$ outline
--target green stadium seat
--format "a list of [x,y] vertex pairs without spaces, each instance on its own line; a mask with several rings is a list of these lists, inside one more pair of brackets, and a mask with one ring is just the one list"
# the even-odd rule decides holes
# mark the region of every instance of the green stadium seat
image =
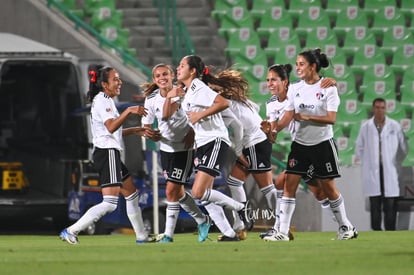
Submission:
[[[338,37],[339,45],[343,46],[343,42],[348,32],[352,32],[357,28],[362,28],[360,27],[368,28],[368,20],[363,10],[356,5],[350,5],[342,9],[338,14],[336,18],[335,24],[332,28]],[[328,1],[331,2],[336,2],[334,1]]]
[[117,46],[125,50],[129,50],[129,40],[128,42],[129,36],[129,30],[125,28],[121,29],[120,29],[115,26],[110,26],[108,25],[101,29],[101,35]]
[[254,29],[254,20],[248,10],[241,7],[233,7],[232,9],[232,13],[230,14],[223,15],[223,16],[220,21],[220,26],[218,30],[219,35],[223,37],[227,38],[229,33],[235,31],[239,28],[247,28]]
[[122,11],[121,11],[107,7],[100,7],[93,11],[92,16],[90,20],[90,24],[94,29],[99,31],[106,26],[111,25],[109,26],[114,26],[118,28],[122,28],[122,21],[123,15]]
[[246,64],[252,66],[252,65],[261,64],[267,64],[267,57],[264,51],[260,46],[256,45],[248,45],[245,47],[239,52],[233,55],[232,58],[233,62],[237,64]]
[[394,25],[384,32],[383,35],[381,46],[381,50],[387,55],[385,56],[392,56],[396,52],[398,48],[403,48],[405,44],[413,45],[414,43],[414,37],[412,33],[408,31],[405,26],[401,25]]
[[276,32],[282,28],[286,28],[291,29],[293,28],[293,21],[290,15],[286,10],[279,6],[273,6],[268,8],[265,13],[261,16],[259,24],[257,31],[260,37],[267,38],[269,37],[271,33]]
[[297,0],[293,1],[287,1],[288,6],[288,10],[292,17],[296,22],[299,18],[299,17],[303,15],[309,7],[317,7],[322,8],[322,1],[320,0]]
[[259,48],[261,47],[260,39],[257,33],[253,29],[245,27],[244,27],[233,30],[235,31],[228,32],[227,47],[225,48],[225,52],[228,57],[232,57],[235,55],[245,51],[245,48],[253,45]]
[[[293,58],[296,62],[296,56],[302,49],[299,38],[296,33],[292,29],[286,28],[280,28],[279,31],[272,33],[269,37],[267,47],[263,48],[270,59],[275,59],[277,55],[279,59],[283,55],[285,55],[286,59],[291,59]],[[291,63],[295,65],[295,62]],[[279,63],[281,62],[276,62]],[[286,64],[288,63],[283,63]]]
[[363,75],[364,73],[369,67],[374,68],[386,68],[390,71],[390,68],[386,66],[386,61],[385,56],[379,49],[375,44],[365,44],[364,47],[356,52],[353,57],[351,68],[355,75],[356,74]]
[[344,38],[342,48],[347,57],[351,57],[352,56],[357,52],[361,52],[361,49],[363,49],[365,45],[377,45],[376,39],[373,33],[371,33],[370,29],[365,26],[358,26],[347,32]]
[[211,16],[216,20],[220,21],[223,17],[224,16],[231,16],[231,13],[235,11],[232,9],[236,7],[238,8],[242,8],[243,10],[247,10],[247,4],[246,0],[215,0],[214,3],[214,7],[211,13]]
[[386,102],[386,114],[390,117],[399,121],[400,119],[409,117],[407,115],[406,109],[402,106],[400,102],[395,99],[389,99],[385,98]]
[[337,82],[336,86],[337,86],[338,93],[341,99],[341,100],[345,100],[350,99],[358,100],[358,94],[356,88],[356,81],[354,76],[351,72],[347,71],[347,73],[341,77],[337,77],[337,78],[333,76],[336,80]]
[[[335,55],[338,44],[337,38],[334,32],[327,26],[318,26],[307,33],[306,41],[304,47],[309,49],[320,48],[322,52],[326,53],[329,58],[331,58]],[[329,48],[329,52],[325,51]]]
[[398,8],[394,5],[395,6],[385,6],[378,11],[378,12],[374,14],[372,27],[371,28],[372,32],[380,39],[381,39],[385,31],[386,31],[396,25],[403,26],[405,26],[405,17],[399,12]]
[[407,117],[399,119],[400,124],[406,136],[408,136],[412,138],[414,138],[414,118],[410,118]]
[[245,76],[249,76],[249,78],[253,78],[256,80],[261,81],[265,81],[268,67],[266,55],[262,52],[262,53],[252,59],[246,60],[246,58],[242,56],[237,56],[237,54],[234,58],[234,63],[233,67],[243,72]]
[[330,23],[329,18],[323,9],[319,6],[310,6],[309,8],[304,10],[304,11],[298,19],[297,24],[295,30],[301,39],[307,39],[307,34],[313,30],[318,27],[330,27]]
[[355,145],[355,141],[350,139],[349,137],[343,136],[338,136],[337,138],[336,136],[336,141],[338,152],[339,161],[340,165],[345,166],[350,166],[354,164],[355,160],[354,161],[355,155],[354,157]]
[[98,9],[104,7],[114,10],[116,9],[115,0],[84,0],[83,3],[84,11],[86,16],[92,16],[93,12]]
[[396,74],[401,75],[405,74],[405,72],[413,63],[414,65],[414,43],[412,44],[405,44],[397,48],[392,57],[392,64],[391,62],[390,67],[394,72]]
[[388,74],[387,76],[379,77],[373,77],[366,74],[364,76],[362,85],[360,87],[360,91],[363,96],[363,103],[371,107],[373,99],[380,97],[386,99],[396,99],[396,92],[395,94],[396,87],[396,83],[395,78],[393,74]]
[[254,0],[256,1],[252,1],[252,7],[250,10],[250,12],[254,18],[262,20],[264,15],[269,12],[268,11],[273,9],[276,7],[286,10],[285,0]]
[[413,108],[414,106],[414,80],[409,82],[410,81],[403,82],[400,87],[400,101],[402,105],[407,106],[407,108]]
[[359,123],[367,119],[368,119],[369,110],[368,110],[367,106],[362,104],[362,103],[355,99],[346,99],[340,102],[342,103],[340,104],[338,110],[337,115],[338,119],[340,116],[341,120],[341,121],[351,123],[349,124],[355,123]]
[[380,8],[381,9],[386,6],[392,6],[396,7],[397,5],[396,0],[366,0],[362,1],[364,2],[363,8],[369,19],[372,20],[376,13],[380,12]]
[[350,7],[351,6],[359,7],[359,0],[337,0],[335,1],[326,1],[326,6],[325,10],[326,12],[329,16],[331,20],[335,22],[337,18],[337,15],[346,8]]
[[405,17],[408,22],[412,22],[413,17],[414,13],[414,6],[412,0],[400,0],[400,11]]

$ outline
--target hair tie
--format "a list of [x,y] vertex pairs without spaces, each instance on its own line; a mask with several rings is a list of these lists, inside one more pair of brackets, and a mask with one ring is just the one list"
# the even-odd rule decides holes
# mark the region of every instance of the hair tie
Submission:
[[97,78],[96,75],[97,75],[96,71],[92,70],[91,69],[88,73],[90,76],[90,82],[92,83],[96,83]]
[[209,70],[207,66],[205,67],[204,68],[203,73],[204,75],[208,75],[209,74]]

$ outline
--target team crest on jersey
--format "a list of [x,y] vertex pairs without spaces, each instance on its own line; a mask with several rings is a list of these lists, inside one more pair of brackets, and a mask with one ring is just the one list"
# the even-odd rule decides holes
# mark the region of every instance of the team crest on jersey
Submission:
[[316,96],[318,100],[319,100],[323,99],[324,95],[323,93],[316,93]]
[[196,156],[196,158],[194,158],[194,165],[196,168],[199,164],[199,160]]
[[168,174],[166,170],[163,170],[163,176],[166,180],[168,178]]
[[291,167],[291,168],[296,166],[297,164],[297,160],[296,160],[292,158],[293,159],[289,159],[289,163],[288,161],[289,167]]

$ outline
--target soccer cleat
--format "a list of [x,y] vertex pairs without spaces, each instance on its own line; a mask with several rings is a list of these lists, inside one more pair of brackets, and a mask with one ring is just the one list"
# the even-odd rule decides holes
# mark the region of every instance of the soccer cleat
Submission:
[[173,238],[172,238],[167,235],[165,235],[157,242],[162,243],[171,243],[173,242]]
[[203,223],[198,225],[198,241],[200,242],[204,242],[208,237],[209,230],[211,226],[211,218],[208,216],[206,216],[206,222]]
[[79,244],[79,242],[77,236],[75,234],[71,234],[67,229],[63,229],[59,236],[62,241],[65,241],[70,244]]
[[239,216],[240,218],[243,222],[245,226],[245,229],[249,231],[252,230],[252,229],[254,225],[254,220],[250,217],[252,217],[251,209],[244,207],[242,209],[238,211]]
[[358,235],[358,233],[355,227],[350,228],[345,225],[341,225],[339,229],[337,235],[337,240],[345,240],[356,239]]
[[221,242],[225,242],[240,241],[239,237],[236,235],[235,237],[231,237],[224,235],[220,235],[219,237],[218,235],[217,241]]
[[149,236],[143,239],[137,239],[136,242],[137,244],[148,243],[156,242],[156,237],[152,236]]
[[270,236],[265,236],[263,239],[263,240],[268,241],[290,241],[290,240],[289,236],[277,231],[276,231]]
[[269,229],[267,232],[261,233],[260,233],[259,237],[262,239],[267,236],[271,236],[277,231],[273,228]]

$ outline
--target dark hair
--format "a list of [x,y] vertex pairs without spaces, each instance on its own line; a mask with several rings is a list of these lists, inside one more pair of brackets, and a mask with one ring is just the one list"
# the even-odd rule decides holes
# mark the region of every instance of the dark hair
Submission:
[[109,72],[113,70],[115,70],[111,67],[106,67],[102,65],[90,65],[89,68],[88,72],[89,78],[89,90],[87,94],[87,98],[89,102],[92,102],[94,98],[102,89],[101,83],[104,82],[108,83],[109,77]]
[[375,105],[375,103],[379,102],[384,103],[386,103],[386,100],[383,98],[375,98],[372,103],[373,108]]
[[325,68],[329,66],[329,61],[325,53],[322,53],[320,49],[318,47],[317,49],[311,50],[307,50],[300,53],[299,52],[299,56],[302,56],[308,61],[310,65],[315,64],[316,64],[316,71],[319,72],[321,68]]
[[[157,84],[152,82],[147,82],[141,85],[145,89],[144,92],[144,96],[146,97],[159,88]],[[173,75],[174,73],[174,72],[173,68],[169,65],[163,63],[159,63],[152,68],[152,78],[154,75],[154,71],[158,68],[167,68]]]
[[283,64],[285,65],[278,64],[274,64],[268,68],[268,72],[273,71],[279,76],[281,80],[288,80],[286,89],[289,85],[289,82],[290,74],[293,68],[291,64]]
[[223,70],[215,74],[210,72],[210,68],[206,66],[200,57],[195,55],[190,55],[185,57],[187,60],[190,70],[194,68],[196,71],[196,77],[202,80],[203,82],[211,87],[211,86],[224,97],[230,99],[244,102],[247,98],[247,92],[249,88],[248,82],[242,75],[239,71],[229,69]]

